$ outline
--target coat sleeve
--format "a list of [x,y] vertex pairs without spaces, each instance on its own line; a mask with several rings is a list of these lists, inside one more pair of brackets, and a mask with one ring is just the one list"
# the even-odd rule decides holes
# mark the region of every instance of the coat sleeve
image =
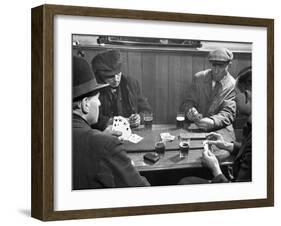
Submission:
[[110,170],[114,183],[115,187],[129,187],[148,186],[150,185],[146,178],[142,177],[135,168],[130,158],[128,157],[126,152],[122,149],[122,145],[115,142],[111,143],[113,144],[107,146],[106,149],[106,153],[104,158],[104,162]]
[[219,175],[212,179],[212,183],[224,183],[228,182],[227,178],[222,174],[219,174]]
[[236,114],[236,109],[235,96],[234,89],[232,89],[222,102],[221,107],[218,113],[211,116],[210,117],[214,122],[214,129],[219,129],[227,126],[232,124],[235,118]]
[[242,182],[245,181],[250,181],[252,177],[252,139],[250,138],[249,137],[241,147],[242,150],[239,151],[243,151],[242,155],[235,161],[239,161],[239,163],[238,167],[239,167],[236,178],[236,181]]
[[232,155],[236,156],[239,151],[241,147],[242,146],[240,142],[234,141],[232,141],[233,145],[233,148]]
[[251,181],[252,175],[252,158],[251,153],[246,153],[248,154],[245,154],[242,162],[239,169],[236,180],[238,182],[242,182]]

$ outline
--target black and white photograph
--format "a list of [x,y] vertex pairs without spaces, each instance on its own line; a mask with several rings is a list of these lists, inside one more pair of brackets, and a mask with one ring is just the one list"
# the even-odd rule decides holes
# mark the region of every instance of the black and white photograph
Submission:
[[180,185],[205,184],[230,183],[250,183],[252,179],[252,43],[220,40],[205,40],[123,36],[87,34],[72,34],[72,41],[72,190],[138,187]]

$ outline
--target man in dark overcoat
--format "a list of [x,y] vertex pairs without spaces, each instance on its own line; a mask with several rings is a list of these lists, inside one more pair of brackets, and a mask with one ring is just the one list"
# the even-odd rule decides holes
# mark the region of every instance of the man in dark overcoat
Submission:
[[107,50],[100,53],[93,57],[91,64],[92,64],[92,69],[95,75],[98,82],[104,84],[109,84],[109,87],[103,90],[100,94],[100,99],[101,103],[99,119],[97,124],[93,127],[98,129],[103,130],[109,125],[112,124],[113,116],[122,116],[128,119],[131,127],[138,127],[141,123],[141,119],[144,112],[151,112],[151,108],[149,104],[147,99],[142,94],[140,86],[137,80],[130,76],[128,76],[122,73],[121,68],[122,65],[120,52],[117,50]]
[[118,138],[107,133],[92,129],[90,125],[97,123],[99,114],[99,108],[101,104],[99,98],[100,92],[108,86],[108,84],[98,84],[95,79],[88,63],[82,57],[73,57],[73,104],[72,133],[72,175],[73,189],[81,189],[104,188],[147,186],[149,185],[148,181],[137,172],[131,160],[123,149],[122,144]]

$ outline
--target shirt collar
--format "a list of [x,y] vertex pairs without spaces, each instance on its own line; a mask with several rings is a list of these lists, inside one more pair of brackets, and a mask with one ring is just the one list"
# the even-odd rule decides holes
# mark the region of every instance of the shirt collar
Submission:
[[88,122],[78,114],[74,112],[73,113],[73,119],[80,120],[81,122],[81,120],[86,123],[86,124],[90,126]]
[[[222,78],[223,79],[217,82],[220,83],[222,86],[223,87],[227,85],[229,80],[229,77],[230,75],[228,71],[227,74]],[[211,84],[213,80],[212,79],[211,68],[208,72],[209,77],[208,75],[207,78],[205,81],[206,83],[211,82]]]
[[219,82],[223,87],[227,85],[229,78],[229,74],[230,76],[229,71]]

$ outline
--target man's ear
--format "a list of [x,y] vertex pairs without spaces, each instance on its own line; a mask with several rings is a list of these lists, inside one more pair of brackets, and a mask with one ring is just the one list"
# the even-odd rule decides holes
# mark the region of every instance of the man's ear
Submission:
[[89,111],[89,98],[88,97],[84,97],[81,102],[81,109],[84,114],[87,114]]

